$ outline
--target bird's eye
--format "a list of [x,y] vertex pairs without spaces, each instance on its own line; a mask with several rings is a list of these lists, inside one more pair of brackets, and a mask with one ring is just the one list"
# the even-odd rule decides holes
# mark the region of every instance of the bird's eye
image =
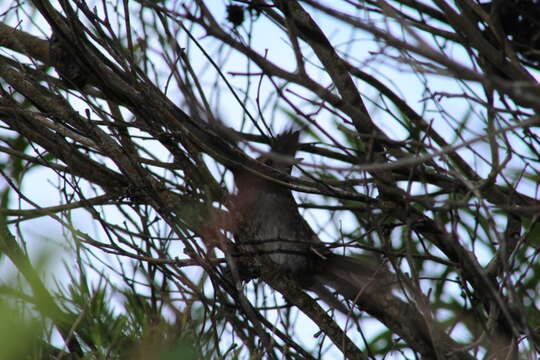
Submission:
[[265,165],[270,166],[274,165],[273,164],[273,160],[271,159],[267,159],[264,161]]

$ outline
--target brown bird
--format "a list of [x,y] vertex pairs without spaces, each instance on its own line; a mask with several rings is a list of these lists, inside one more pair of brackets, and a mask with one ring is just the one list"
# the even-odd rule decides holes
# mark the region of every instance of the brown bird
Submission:
[[[450,359],[472,359],[461,346],[453,341],[430,317],[423,314],[412,304],[405,302],[394,295],[391,290],[395,279],[385,267],[377,263],[332,253],[311,228],[299,212],[297,204],[289,188],[245,169],[232,169],[238,192],[232,199],[233,209],[238,219],[233,229],[236,245],[239,251],[238,266],[240,275],[245,280],[262,275],[262,279],[285,274],[295,279],[299,287],[313,291],[330,306],[343,312],[347,312],[346,308],[330,290],[332,289],[385,324],[427,358]],[[271,143],[271,152],[259,158],[260,162],[282,173],[290,174],[299,145],[299,131],[287,131],[277,136]],[[446,353],[439,352],[441,347]]]
[[89,73],[85,70],[83,66],[79,61],[73,49],[69,44],[67,38],[55,31],[54,30],[49,41],[49,60],[61,77],[71,86],[82,89],[88,82],[90,77]]
[[[243,256],[250,258],[258,271],[270,270],[284,273],[295,278],[304,288],[314,291],[326,301],[330,301],[327,286],[335,290],[346,298],[354,301],[360,291],[377,291],[388,292],[391,286],[392,278],[383,266],[349,257],[333,254],[319,238],[299,212],[297,204],[289,188],[270,180],[265,179],[245,169],[235,171],[235,181],[238,191],[233,201],[235,210],[241,216],[235,232],[235,239]],[[299,145],[299,131],[287,131],[277,136],[271,143],[271,152],[267,155],[260,157],[259,161],[285,174],[290,174]]]

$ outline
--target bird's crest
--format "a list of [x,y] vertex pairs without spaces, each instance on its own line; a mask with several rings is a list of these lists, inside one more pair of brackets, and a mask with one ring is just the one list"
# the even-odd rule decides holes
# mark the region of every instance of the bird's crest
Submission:
[[281,133],[274,138],[271,142],[271,151],[274,153],[293,157],[297,151],[299,147],[299,139],[300,131],[291,129]]

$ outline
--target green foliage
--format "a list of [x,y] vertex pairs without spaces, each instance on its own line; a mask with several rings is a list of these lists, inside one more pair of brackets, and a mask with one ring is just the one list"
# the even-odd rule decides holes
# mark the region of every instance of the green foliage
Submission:
[[[66,288],[60,287],[54,296],[55,302],[66,314],[65,318],[71,323],[73,332],[72,336],[81,343],[85,359],[186,359],[201,359],[201,350],[198,346],[194,331],[197,321],[192,321],[191,316],[183,316],[184,321],[178,321],[174,317],[168,318],[153,310],[147,299],[128,288],[120,292],[103,282],[103,274],[98,277],[96,286],[92,287],[89,282],[80,283],[74,273],[70,273]],[[14,284],[4,284],[0,289],[0,336],[3,345],[0,354],[0,360],[17,359],[47,359],[57,357],[61,352],[58,336],[52,331],[54,327],[48,315],[40,310],[44,309],[42,298],[29,294],[24,283],[14,281]],[[39,272],[46,273],[46,268]]]
[[40,340],[44,334],[43,324],[39,317],[27,307],[23,307],[14,303],[21,302],[21,299],[9,299],[5,297],[5,293],[14,290],[4,287],[0,291],[0,320],[0,335],[1,343],[0,360],[23,359],[40,359],[41,348],[45,346]]

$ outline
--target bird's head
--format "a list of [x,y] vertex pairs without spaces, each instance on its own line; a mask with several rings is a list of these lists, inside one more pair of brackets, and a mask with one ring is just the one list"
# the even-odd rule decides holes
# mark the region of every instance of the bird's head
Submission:
[[273,139],[271,141],[271,152],[259,157],[258,160],[266,165],[271,167],[281,172],[289,174],[291,173],[292,167],[296,161],[294,157],[299,147],[299,131],[288,130],[278,135]]
[[[271,150],[257,159],[260,163],[273,168],[278,171],[290,175],[293,166],[297,161],[294,157],[299,147],[299,139],[300,131],[296,130],[287,130],[278,135],[270,141]],[[255,190],[252,188],[264,185],[273,187],[272,181],[265,179],[246,169],[243,169],[235,174],[235,182],[240,191],[247,190]],[[257,171],[264,171],[262,165]]]

